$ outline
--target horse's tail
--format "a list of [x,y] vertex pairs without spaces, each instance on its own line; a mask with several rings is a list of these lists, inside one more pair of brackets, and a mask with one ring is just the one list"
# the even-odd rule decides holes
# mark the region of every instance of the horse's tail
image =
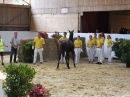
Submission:
[[65,52],[64,41],[62,41],[60,45],[60,53],[61,53],[64,58],[65,56]]

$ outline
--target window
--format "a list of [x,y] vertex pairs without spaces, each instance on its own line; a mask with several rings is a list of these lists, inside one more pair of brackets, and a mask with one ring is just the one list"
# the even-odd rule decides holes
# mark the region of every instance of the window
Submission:
[[14,4],[27,5],[31,3],[29,1],[31,0],[13,0],[13,4]]

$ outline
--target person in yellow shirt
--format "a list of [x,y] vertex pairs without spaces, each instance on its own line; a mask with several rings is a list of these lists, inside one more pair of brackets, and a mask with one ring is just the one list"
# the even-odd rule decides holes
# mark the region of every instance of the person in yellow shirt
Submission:
[[[43,54],[42,54],[44,47],[45,43],[44,38],[42,38],[40,33],[39,31],[37,37],[34,38],[34,40],[33,44],[32,49],[34,49],[34,55],[33,64],[37,63],[36,62],[37,57],[37,53],[39,53],[40,57],[40,64],[44,63],[43,62]],[[35,46],[35,50],[34,48]]]
[[93,38],[92,36],[93,44],[93,62],[95,59],[96,50],[97,42],[97,34],[95,32]]
[[97,41],[97,50],[98,62],[95,64],[102,64],[103,60],[103,59],[102,56],[103,58],[102,49],[103,43],[104,43],[102,38],[102,34],[99,34]]
[[75,39],[74,44],[75,50],[74,48],[75,54],[75,63],[79,63],[80,55],[80,54],[82,51],[82,41],[80,40],[80,36],[78,34],[76,41]]
[[[61,42],[65,40],[68,40],[67,36],[66,38],[67,32],[64,32],[63,34],[63,38],[62,36],[58,41],[59,46]],[[61,62],[65,63],[66,61],[65,62],[65,57],[62,56],[62,53],[61,56],[60,62]],[[66,56],[66,53],[65,54]]]
[[104,32],[101,32],[102,36],[103,45],[102,46],[102,55],[103,53],[102,57],[103,55],[102,59],[104,62],[104,48],[105,36]]
[[112,56],[111,58],[112,46],[113,42],[114,44],[113,40],[112,40],[110,35],[108,35],[107,38],[107,50],[108,62],[106,63],[111,64]]
[[92,38],[92,34],[91,36],[90,34],[89,39],[87,43],[87,46],[88,50],[87,48],[88,59],[89,63],[92,62],[93,62],[93,53],[94,49],[93,51],[94,42]]

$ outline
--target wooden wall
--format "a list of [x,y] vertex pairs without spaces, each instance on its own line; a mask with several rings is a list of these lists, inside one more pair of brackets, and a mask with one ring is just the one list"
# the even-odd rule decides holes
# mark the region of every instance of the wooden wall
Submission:
[[[59,31],[66,31],[66,29],[63,29],[64,26],[70,23],[71,23],[70,27],[68,28],[74,28],[77,33],[78,30],[82,30],[80,25],[81,23],[80,15],[81,17],[83,14],[83,12],[98,11],[119,11],[130,10],[130,0],[31,0],[31,14],[32,12],[31,21],[31,30],[34,31],[40,31],[40,30],[49,32],[52,31],[58,30]],[[123,17],[122,20],[119,18],[121,20],[119,20],[120,22],[119,23],[116,18],[116,22],[114,19],[119,16],[120,17],[120,15],[119,13],[110,13],[109,30],[114,29],[115,29],[116,32],[119,32],[120,27],[123,26],[128,28],[128,24],[130,23],[126,23],[120,24],[121,22],[122,21],[123,23],[124,17],[128,17],[128,14],[124,14],[123,11],[121,14],[123,14],[122,17]],[[67,16],[63,14],[61,14],[61,8],[64,7],[68,7],[68,16],[71,14],[75,14],[75,18],[73,18],[73,22],[69,22],[70,18],[66,18]],[[55,20],[55,21],[54,25],[50,25],[53,24],[53,23],[48,23],[51,21],[50,19],[56,17],[57,17],[58,14],[58,17],[62,17],[62,18]],[[46,16],[44,18],[44,14],[48,14],[48,18],[49,16],[51,17],[49,20]],[[59,27],[59,21],[63,21],[64,19],[66,22],[61,23]],[[42,18],[38,19],[36,18],[40,16],[38,15],[42,15]],[[42,26],[37,22],[42,22]],[[47,23],[47,24],[50,24],[46,26],[46,22],[49,22]],[[47,20],[46,21],[42,21],[45,20]],[[56,27],[57,25],[58,27],[58,28]],[[76,27],[78,28],[75,28]]]
[[3,4],[2,4],[0,4],[0,30],[3,31],[27,31],[29,30],[30,22],[29,11],[30,13],[30,6],[20,5]]
[[114,33],[119,33],[121,27],[123,27],[129,29],[130,29],[130,11],[117,11],[115,12],[109,12],[109,30],[113,30],[112,29],[116,32]]

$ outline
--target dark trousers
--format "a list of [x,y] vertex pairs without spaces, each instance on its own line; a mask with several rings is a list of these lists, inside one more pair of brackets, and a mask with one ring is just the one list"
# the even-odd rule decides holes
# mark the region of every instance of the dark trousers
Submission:
[[10,58],[10,62],[12,62],[12,59],[14,53],[14,62],[16,62],[17,50],[18,49],[11,46],[11,51]]

